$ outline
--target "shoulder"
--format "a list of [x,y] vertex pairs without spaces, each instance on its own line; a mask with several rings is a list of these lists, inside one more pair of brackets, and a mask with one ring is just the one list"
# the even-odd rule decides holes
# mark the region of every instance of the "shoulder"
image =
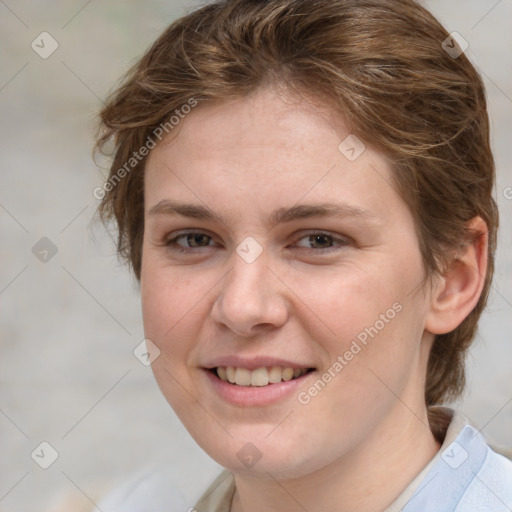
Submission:
[[221,466],[209,459],[202,459],[200,464],[191,464],[183,465],[180,460],[168,460],[157,463],[152,463],[141,469],[134,475],[116,486],[98,502],[97,509],[103,512],[138,512],[187,511],[193,509],[192,505],[196,502],[204,489],[218,473]]
[[170,482],[173,482],[157,471],[144,470],[139,473],[115,488],[98,503],[97,508],[103,512],[159,512],[163,510],[187,510],[185,499],[179,488]]
[[455,512],[485,511],[506,512],[512,510],[512,461],[493,451],[484,438],[477,430],[467,423],[457,437],[449,446],[444,449],[437,467],[448,489],[455,489],[453,503]]
[[455,510],[457,512],[479,510],[487,510],[495,512],[507,512],[512,510],[512,461],[495,452],[489,447],[487,447],[485,458],[480,468],[474,475],[467,489],[462,496]]
[[405,512],[425,512],[433,510],[437,512],[510,512],[512,508],[512,461],[492,450],[482,435],[470,425],[462,422],[460,416],[451,423],[451,427],[433,465],[423,479],[416,491],[403,510]]

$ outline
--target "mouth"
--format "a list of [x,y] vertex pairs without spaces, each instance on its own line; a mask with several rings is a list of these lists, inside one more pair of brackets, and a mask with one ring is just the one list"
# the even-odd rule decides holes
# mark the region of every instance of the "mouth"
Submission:
[[244,367],[226,366],[219,366],[208,370],[221,381],[235,386],[246,387],[264,387],[299,379],[310,372],[314,371],[314,368],[296,368],[276,366],[259,367],[252,370]]

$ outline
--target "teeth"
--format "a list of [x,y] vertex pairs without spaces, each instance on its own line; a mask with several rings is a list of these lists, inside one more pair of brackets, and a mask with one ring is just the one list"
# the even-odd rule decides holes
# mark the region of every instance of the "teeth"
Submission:
[[265,386],[267,385],[269,381],[268,371],[264,366],[263,368],[259,368],[251,372],[251,376],[250,381],[251,386]]
[[220,379],[224,381],[228,381],[227,370],[225,367],[218,367],[217,369],[217,373]]
[[269,382],[272,383],[277,383],[281,382],[282,370],[280,367],[276,366],[272,366],[270,369],[269,376]]
[[283,381],[288,381],[301,376],[308,372],[306,368],[300,369],[298,368],[294,369],[290,367],[285,368],[277,366],[265,367],[258,368],[252,371],[246,368],[240,367],[217,367],[216,372],[219,378],[225,382],[242,386],[249,386],[262,387],[271,384],[279,383]]
[[293,377],[294,370],[291,368],[284,368],[282,372],[282,378],[284,381],[288,381],[292,379]]
[[233,367],[227,367],[226,370],[227,379],[229,382],[234,384],[235,382],[235,368]]
[[245,368],[238,367],[236,368],[235,377],[235,382],[237,385],[244,386],[249,386],[251,382],[251,371]]

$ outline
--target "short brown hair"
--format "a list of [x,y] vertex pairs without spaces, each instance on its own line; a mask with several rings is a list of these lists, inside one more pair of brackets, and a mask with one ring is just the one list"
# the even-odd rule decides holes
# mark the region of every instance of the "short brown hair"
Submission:
[[[489,126],[484,88],[479,75],[464,54],[450,54],[444,49],[456,45],[446,31],[428,11],[412,0],[216,0],[176,21],[163,33],[129,73],[120,88],[111,95],[101,113],[102,131],[97,144],[102,150],[108,141],[114,144],[111,180],[139,148],[147,144],[154,130],[192,98],[199,102],[240,98],[267,84],[280,84],[337,103],[352,132],[390,158],[395,184],[414,217],[426,275],[442,271],[447,250],[460,247],[479,235],[468,231],[467,222],[479,215],[489,227],[489,262],[483,291],[476,307],[453,332],[436,336],[428,362],[425,396],[427,406],[460,396],[465,384],[464,359],[488,296],[493,273],[498,213],[492,194],[494,186],[494,163],[489,140]],[[104,222],[115,219],[118,231],[117,246],[119,254],[131,264],[136,277],[140,279],[144,225],[143,187],[145,158],[140,160],[107,190],[98,209]]]

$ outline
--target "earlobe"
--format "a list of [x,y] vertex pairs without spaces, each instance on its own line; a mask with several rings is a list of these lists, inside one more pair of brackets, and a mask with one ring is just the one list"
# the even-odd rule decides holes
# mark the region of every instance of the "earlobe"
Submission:
[[444,334],[453,330],[461,324],[477,304],[484,285],[487,268],[488,250],[488,229],[486,223],[479,217],[474,217],[467,226],[476,233],[474,240],[455,254],[451,262],[447,267],[443,275],[439,277],[438,283],[432,292],[430,312],[427,317],[425,326],[426,330],[434,334]]

